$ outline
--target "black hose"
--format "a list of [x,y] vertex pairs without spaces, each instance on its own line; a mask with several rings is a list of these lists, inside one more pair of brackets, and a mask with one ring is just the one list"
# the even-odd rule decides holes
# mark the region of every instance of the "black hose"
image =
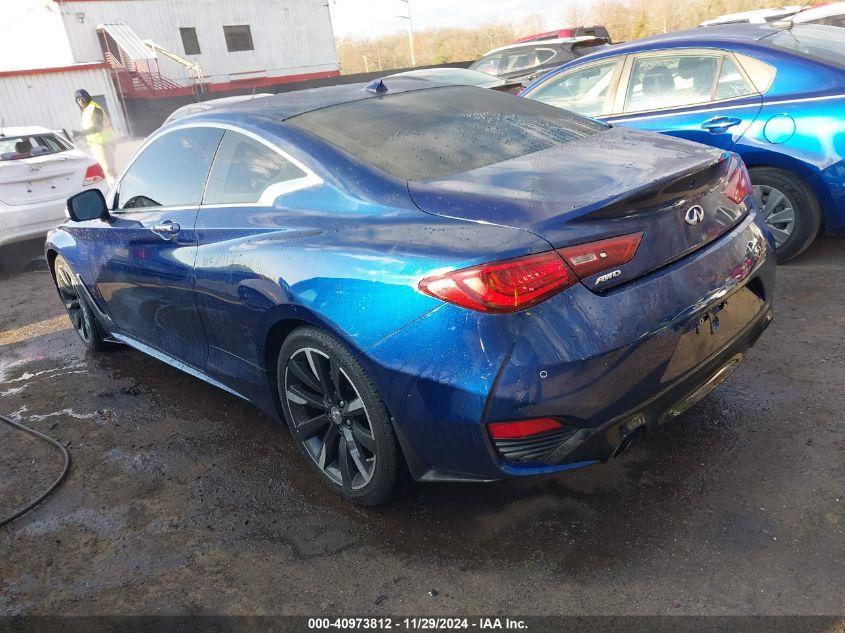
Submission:
[[24,425],[14,421],[4,416],[0,415],[0,419],[13,427],[23,431],[43,440],[56,447],[63,454],[64,460],[64,465],[61,473],[51,486],[37,498],[22,508],[10,515],[0,519],[0,527],[5,525],[20,517],[40,503],[52,493],[64,479],[69,469],[70,461],[70,457],[68,452],[64,446],[54,439]]

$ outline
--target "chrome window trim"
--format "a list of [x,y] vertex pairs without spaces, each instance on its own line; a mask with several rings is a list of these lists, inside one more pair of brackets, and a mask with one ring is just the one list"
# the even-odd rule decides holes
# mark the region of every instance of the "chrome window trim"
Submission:
[[[107,202],[110,212],[122,213],[145,212],[164,209],[173,210],[181,210],[201,208],[230,207],[270,207],[278,197],[298,190],[322,185],[324,180],[304,164],[268,140],[253,132],[232,124],[213,122],[186,122],[158,130],[149,136],[121,172],[109,192]],[[127,210],[113,209],[115,194],[119,192],[120,184],[128,172],[137,160],[152,143],[167,134],[193,128],[205,128],[220,129],[242,134],[264,145],[304,172],[305,177],[273,184],[263,191],[258,201],[254,203],[218,204],[202,205],[202,199],[199,204],[172,206],[153,206]],[[216,150],[202,189],[202,197],[204,198],[208,184],[208,179],[216,157]]]

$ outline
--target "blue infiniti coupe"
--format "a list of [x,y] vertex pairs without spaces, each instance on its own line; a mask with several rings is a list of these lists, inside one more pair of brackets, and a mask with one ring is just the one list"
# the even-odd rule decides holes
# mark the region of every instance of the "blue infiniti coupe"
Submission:
[[750,170],[756,200],[774,237],[778,261],[786,261],[806,249],[821,229],[831,233],[845,233],[845,32],[841,27],[814,25],[777,26],[744,24],[702,28],[634,41],[579,58],[540,78],[523,91],[523,96],[617,124],[673,135],[739,153]]
[[149,137],[106,197],[94,190],[68,200],[69,220],[48,238],[46,252],[61,299],[78,334],[92,351],[122,342],[256,404],[287,423],[305,459],[333,489],[357,504],[383,503],[408,479],[478,481],[564,470],[610,459],[651,428],[686,410],[728,376],[770,321],[775,259],[745,168],[735,154],[660,135],[607,125],[547,105],[493,91],[397,78],[380,83],[322,88],[233,105],[178,120]]

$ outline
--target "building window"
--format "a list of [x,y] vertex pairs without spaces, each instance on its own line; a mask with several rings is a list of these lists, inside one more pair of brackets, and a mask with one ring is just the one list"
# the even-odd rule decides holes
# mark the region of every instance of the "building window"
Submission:
[[239,25],[235,26],[223,26],[228,51],[233,52],[254,50],[253,42],[249,25]]
[[182,41],[184,53],[187,55],[196,55],[201,53],[197,35],[196,28],[189,27],[179,29]]

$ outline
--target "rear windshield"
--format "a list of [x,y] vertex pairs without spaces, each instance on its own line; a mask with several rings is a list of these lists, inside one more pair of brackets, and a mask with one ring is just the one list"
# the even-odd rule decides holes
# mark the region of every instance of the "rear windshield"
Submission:
[[288,123],[313,134],[337,146],[356,157],[397,177],[407,180],[423,180],[447,176],[515,158],[580,139],[607,129],[606,125],[579,115],[534,101],[480,88],[456,86],[407,92],[351,102],[312,111],[289,119]]
[[822,61],[829,62],[841,67],[845,67],[845,35],[840,27],[809,24],[807,25],[796,25],[791,28],[780,31],[766,38],[766,42],[772,46],[801,54]]
[[40,134],[36,135],[12,136],[0,136],[0,161],[7,161],[23,159],[66,151],[70,149],[69,144],[53,134]]

